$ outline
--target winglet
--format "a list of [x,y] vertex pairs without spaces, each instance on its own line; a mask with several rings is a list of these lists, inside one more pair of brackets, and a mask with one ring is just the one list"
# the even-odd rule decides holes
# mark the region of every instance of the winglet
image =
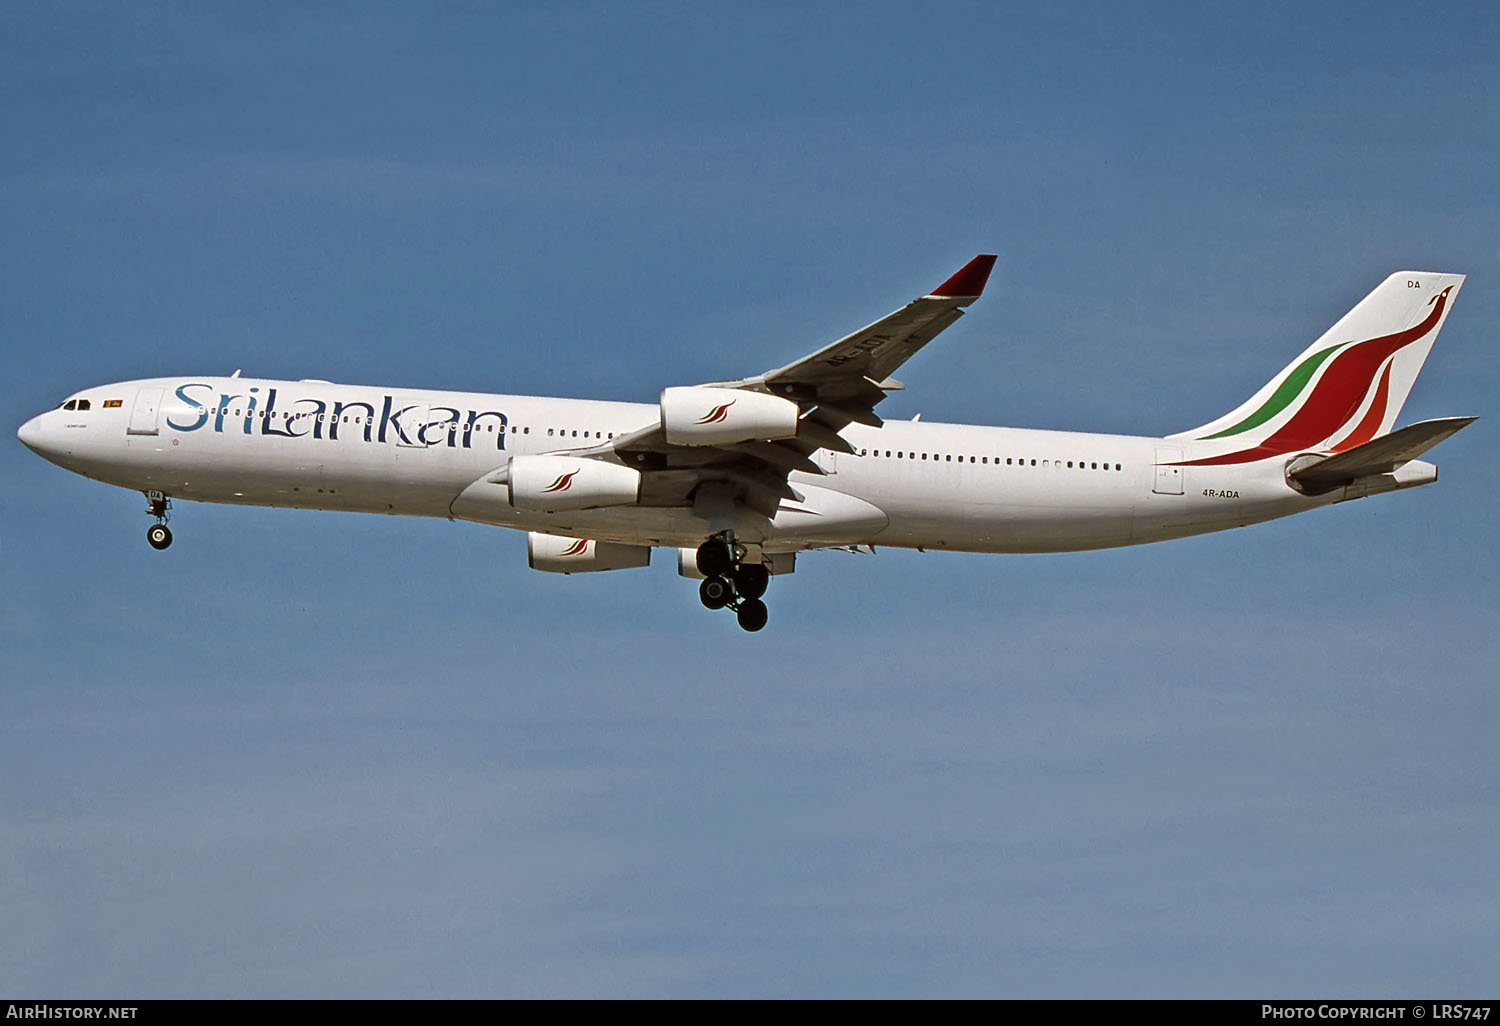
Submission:
[[994,254],[981,254],[974,258],[929,294],[930,298],[978,298],[982,293],[997,258]]

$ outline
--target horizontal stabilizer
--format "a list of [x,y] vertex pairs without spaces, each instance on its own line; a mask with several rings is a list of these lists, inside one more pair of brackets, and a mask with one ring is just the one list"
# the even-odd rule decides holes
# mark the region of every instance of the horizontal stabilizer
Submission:
[[1321,492],[1362,477],[1391,473],[1475,421],[1478,417],[1453,417],[1418,422],[1333,456],[1291,470],[1289,476],[1299,485],[1314,493]]

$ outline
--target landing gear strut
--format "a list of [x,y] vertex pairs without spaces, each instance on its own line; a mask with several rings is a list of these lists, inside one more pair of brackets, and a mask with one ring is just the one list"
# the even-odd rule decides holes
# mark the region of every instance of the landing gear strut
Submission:
[[705,607],[712,609],[729,608],[734,611],[740,627],[749,632],[760,631],[766,624],[769,615],[762,599],[769,583],[769,572],[763,564],[743,563],[744,548],[734,544],[732,537],[726,532],[710,538],[700,545],[696,554],[696,566],[706,576],[699,589],[700,599]]
[[166,525],[171,507],[171,502],[162,492],[153,490],[146,493],[148,504],[146,512],[156,518],[156,523],[147,530],[147,541],[154,549],[163,550],[170,546],[172,539],[172,533]]

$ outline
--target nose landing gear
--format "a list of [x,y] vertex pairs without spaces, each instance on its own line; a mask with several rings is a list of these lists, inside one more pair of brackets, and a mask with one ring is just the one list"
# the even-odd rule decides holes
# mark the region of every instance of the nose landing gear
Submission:
[[172,539],[172,533],[166,525],[171,507],[171,502],[162,492],[153,490],[146,493],[148,504],[146,512],[156,518],[156,523],[147,530],[147,541],[155,550],[163,550],[170,546]]
[[761,599],[768,587],[769,573],[763,564],[743,562],[744,548],[735,544],[727,532],[707,539],[696,551],[697,569],[706,576],[698,591],[703,605],[710,609],[731,608],[735,613],[739,627],[750,632],[760,631],[766,624],[768,617],[767,607]]

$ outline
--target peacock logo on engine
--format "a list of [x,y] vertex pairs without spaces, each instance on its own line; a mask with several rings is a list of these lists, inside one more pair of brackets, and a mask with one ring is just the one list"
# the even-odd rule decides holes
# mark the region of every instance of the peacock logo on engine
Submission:
[[569,490],[573,480],[580,472],[579,469],[574,471],[560,475],[548,486],[541,490],[540,494],[548,494],[557,493]]
[[714,408],[696,423],[698,425],[710,425],[723,423],[727,418],[727,411],[734,404],[736,400],[732,400]]

